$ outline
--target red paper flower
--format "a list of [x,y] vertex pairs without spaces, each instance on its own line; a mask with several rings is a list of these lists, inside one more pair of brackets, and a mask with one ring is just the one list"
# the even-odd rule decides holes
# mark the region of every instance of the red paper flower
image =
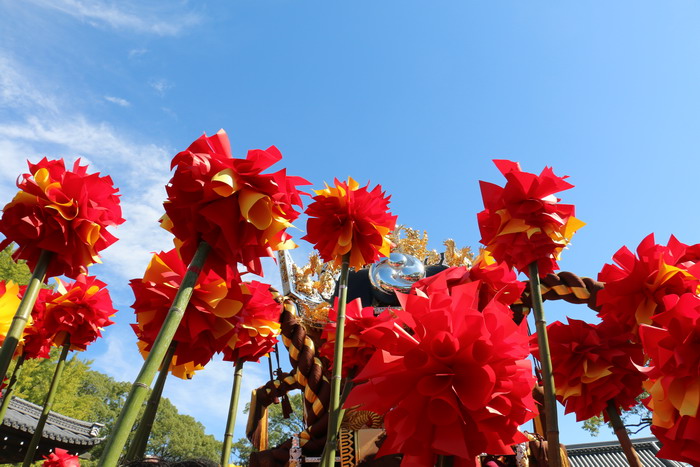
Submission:
[[525,273],[530,263],[537,262],[542,277],[558,268],[557,260],[561,252],[567,245],[576,231],[585,224],[574,217],[574,205],[559,204],[559,199],[553,194],[574,187],[561,177],[557,177],[549,167],[545,168],[539,176],[521,171],[519,164],[505,160],[494,160],[495,164],[508,181],[504,188],[487,182],[480,182],[485,210],[478,214],[478,222],[482,237],[480,241],[498,262],[504,262]]
[[[458,461],[469,462],[482,452],[512,454],[510,445],[526,440],[517,428],[535,415],[535,404],[531,393],[534,383],[531,365],[528,359],[528,336],[524,325],[518,326],[512,321],[508,307],[497,301],[492,301],[482,312],[478,308],[478,282],[453,286],[449,293],[433,289],[430,295],[399,295],[404,310],[395,310],[400,322],[383,323],[362,333],[364,339],[373,343],[379,349],[354,381],[368,381],[355,387],[349,396],[346,406],[361,405],[363,409],[383,414],[387,437],[378,454],[404,453],[402,465],[433,466],[437,455],[455,456]],[[414,334],[407,333],[404,326],[408,326]]]
[[[636,404],[636,399],[643,391],[642,382],[647,378],[634,364],[644,364],[644,357],[641,346],[630,341],[632,335],[615,326],[605,324],[595,325],[569,318],[568,323],[554,322],[547,327],[557,399],[566,406],[566,413],[575,412],[577,421],[582,421],[603,413],[607,422],[608,418],[606,407],[611,399],[616,406],[627,410]],[[533,335],[531,341],[533,356],[540,358],[537,343],[537,335]]]
[[[344,332],[342,371],[343,377],[357,374],[369,360],[376,350],[375,346],[363,339],[362,332],[378,324],[393,320],[390,310],[386,310],[375,316],[373,307],[363,307],[359,298],[347,304],[346,309],[346,318]],[[336,337],[336,327],[337,313],[336,308],[330,308],[328,316],[329,320],[323,330],[321,338],[322,344],[319,350],[320,355],[332,362],[334,361],[334,349]]]
[[700,297],[691,292],[679,296],[668,295],[663,301],[663,306],[666,311],[653,318],[661,327],[642,324],[638,330],[644,350],[651,360],[649,367],[640,369],[650,378],[644,385],[650,396],[644,403],[653,411],[652,431],[664,445],[663,455],[665,458],[688,462],[694,465],[700,464],[700,382]]
[[339,265],[343,255],[350,253],[350,267],[358,269],[383,257],[389,256],[391,244],[388,235],[395,227],[396,217],[387,212],[390,197],[386,197],[380,186],[376,186],[372,191],[368,191],[368,186],[362,187],[350,177],[348,182],[341,182],[336,179],[334,188],[327,185],[324,190],[315,190],[316,195],[306,211],[309,218],[307,224],[307,234],[303,239],[312,243],[324,261],[334,261]]
[[258,361],[263,356],[271,352],[277,341],[277,337],[280,333],[281,327],[279,321],[281,313],[281,305],[274,300],[269,285],[255,281],[243,283],[241,287],[246,298],[246,302],[242,310],[236,315],[235,331],[223,351],[225,361]]
[[[178,343],[175,356],[179,366],[192,362],[194,367],[206,365],[216,353],[223,350],[236,331],[235,327],[239,320],[237,314],[243,309],[248,298],[241,289],[241,283],[227,284],[225,280],[213,271],[201,272],[181,322],[173,339]],[[161,252],[153,256],[142,279],[134,279],[129,282],[135,296],[134,307],[137,323],[131,326],[139,338],[147,344],[142,350],[149,352],[159,332],[176,295],[187,269],[176,249],[166,252]]]
[[68,451],[57,447],[54,451],[47,456],[42,456],[46,459],[42,465],[44,467],[80,467],[80,462],[78,456],[70,455]]
[[49,335],[54,346],[62,346],[70,338],[70,350],[84,351],[88,345],[100,337],[103,328],[114,323],[109,319],[116,311],[113,306],[106,284],[91,276],[79,275],[75,282],[64,284],[59,280],[56,292],[47,294],[43,316],[35,322],[34,327],[42,327],[38,334]]
[[162,224],[182,243],[181,254],[187,264],[191,260],[200,242],[205,240],[212,248],[206,264],[229,282],[238,277],[237,263],[244,265],[248,271],[262,276],[262,270],[259,257],[272,255],[272,251],[295,247],[285,230],[299,214],[293,206],[302,206],[300,193],[295,186],[310,184],[300,177],[287,176],[285,169],[272,174],[261,173],[282,158],[278,149],[272,146],[266,150],[250,150],[246,159],[232,159],[228,136],[221,129],[216,135],[209,137],[203,135],[186,150],[176,155],[172,162],[175,172],[167,187],[168,199],[164,204],[166,214]]
[[653,324],[653,315],[664,311],[662,304],[665,296],[700,292],[700,263],[695,263],[693,250],[671,236],[667,246],[655,244],[653,233],[644,239],[637,248],[637,256],[625,247],[621,248],[613,257],[615,265],[605,264],[597,279],[605,283],[605,288],[598,293],[599,316],[606,322],[617,322],[636,334],[639,324]]
[[13,258],[27,260],[29,267],[34,269],[42,249],[55,253],[47,269],[47,277],[65,275],[72,278],[87,272],[87,266],[100,262],[99,252],[116,241],[115,237],[105,229],[110,226],[115,226],[123,222],[117,192],[110,177],[101,177],[97,174],[87,175],[87,166],[80,166],[80,160],[75,162],[72,171],[66,171],[63,160],[48,160],[44,158],[37,164],[29,164],[30,174],[24,174],[18,184],[20,190],[13,200],[5,206],[0,223],[0,231],[6,238],[0,245],[1,250],[13,242],[19,244]]
[[[46,308],[47,304],[56,294],[52,289],[41,288],[34,306],[31,312],[30,320],[24,330],[23,335],[23,340],[20,341],[15,352],[15,356],[24,355],[26,359],[49,358],[51,348],[53,345],[53,330],[49,328],[45,325]],[[26,291],[26,286],[20,287],[20,296],[23,296]]]

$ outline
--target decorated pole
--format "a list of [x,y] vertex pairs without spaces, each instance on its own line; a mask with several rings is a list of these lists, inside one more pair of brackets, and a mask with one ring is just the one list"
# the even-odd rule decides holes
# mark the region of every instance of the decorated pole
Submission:
[[338,432],[340,427],[341,419],[341,409],[340,390],[342,379],[342,363],[344,338],[345,316],[347,296],[347,289],[349,270],[350,253],[345,253],[342,258],[341,269],[339,281],[339,291],[336,327],[336,335],[334,351],[333,371],[332,373],[328,431],[321,467],[332,467],[335,463],[335,456]]
[[239,398],[240,390],[242,379],[244,359],[236,360],[233,383],[229,410],[223,444],[221,459],[221,465],[226,467],[229,463],[231,450]]
[[27,449],[23,463],[23,467],[28,467],[33,463],[36,451],[40,442],[48,416],[53,404],[55,396],[61,376],[65,367],[65,361],[70,348],[69,337],[63,345],[51,383],[43,405],[42,411],[30,443]]
[[25,360],[24,354],[21,354],[17,360],[11,377],[5,389],[2,402],[0,406],[0,425],[4,419],[11,400],[18,377],[21,372],[22,367]]
[[547,328],[540,286],[540,281],[537,263],[533,262],[529,267],[529,275],[532,303],[535,320],[542,372],[547,431],[546,436],[548,444],[548,457],[553,466],[561,465],[557,407],[554,380],[547,333]]
[[44,281],[52,254],[46,250],[42,250],[36,265],[31,276],[29,283],[16,313],[13,318],[11,324],[0,351],[0,381],[4,380],[6,376],[17,346],[19,341],[26,326],[37,299],[41,286]]
[[619,441],[626,458],[631,467],[643,467],[638,455],[630,439],[626,429],[622,421],[616,405],[612,400],[608,402],[607,409],[607,413],[609,417],[615,433]]
[[148,392],[149,387],[162,361],[183,316],[193,292],[197,280],[210,250],[208,243],[201,241],[179,288],[177,294],[160,331],[154,342],[153,346],[140,371],[133,385],[111,435],[108,439],[100,461],[99,465],[112,466],[117,465],[122,450],[138,415],[141,406]]
[[172,342],[170,345],[162,363],[158,377],[147,403],[141,420],[126,456],[126,460],[135,460],[143,458],[147,447],[148,441],[159,405],[171,362],[177,346],[177,342]]

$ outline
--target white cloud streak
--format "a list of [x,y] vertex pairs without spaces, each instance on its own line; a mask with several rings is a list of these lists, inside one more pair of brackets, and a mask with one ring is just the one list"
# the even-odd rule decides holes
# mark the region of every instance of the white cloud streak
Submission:
[[122,107],[130,107],[131,103],[125,99],[117,97],[111,96],[106,96],[103,98],[107,101],[115,104]]
[[169,3],[167,8],[149,8],[148,3],[127,1],[121,2],[113,2],[101,0],[30,0],[34,5],[63,13],[95,27],[102,27],[106,26],[116,30],[123,30],[162,36],[174,36],[191,27],[201,22],[201,17],[194,12],[181,10],[175,3]]

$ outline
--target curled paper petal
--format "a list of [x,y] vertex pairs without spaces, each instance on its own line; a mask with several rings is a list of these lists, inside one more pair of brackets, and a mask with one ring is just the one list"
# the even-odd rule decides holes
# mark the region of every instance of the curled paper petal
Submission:
[[22,175],[18,183],[19,191],[13,200],[4,207],[0,223],[0,231],[6,238],[0,244],[0,250],[14,242],[19,246],[12,257],[26,260],[30,268],[34,269],[42,250],[53,252],[53,257],[47,269],[47,277],[66,275],[72,279],[87,272],[88,266],[100,262],[99,252],[116,241],[116,237],[108,232],[106,228],[123,223],[117,192],[110,177],[102,177],[98,174],[87,174],[87,166],[80,165],[80,160],[76,161],[72,170],[65,170],[64,160],[49,160],[45,158],[36,164],[29,163],[30,173]]

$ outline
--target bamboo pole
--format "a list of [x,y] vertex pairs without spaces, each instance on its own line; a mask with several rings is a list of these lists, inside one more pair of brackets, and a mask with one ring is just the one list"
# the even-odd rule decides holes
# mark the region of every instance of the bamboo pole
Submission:
[[138,460],[144,457],[147,446],[159,405],[166,380],[169,372],[169,368],[177,346],[177,342],[173,341],[170,345],[161,365],[160,371],[157,379],[148,401],[140,423],[130,445],[126,456],[126,460]]
[[15,388],[15,386],[25,360],[25,355],[21,354],[17,360],[11,377],[5,390],[2,402],[0,406],[0,426],[4,419]]
[[644,467],[636,452],[625,427],[620,417],[618,409],[613,400],[609,400],[607,406],[607,412],[615,433],[617,436],[623,451],[628,462],[631,467]]
[[342,262],[339,282],[338,310],[336,324],[336,330],[330,400],[328,432],[321,467],[332,467],[335,463],[335,454],[337,442],[338,429],[341,421],[340,389],[342,376],[342,368],[344,337],[345,317],[350,254],[346,253],[342,258]]
[[57,392],[59,382],[65,366],[65,362],[70,346],[70,339],[69,337],[63,345],[49,389],[45,399],[40,417],[38,421],[32,438],[25,455],[22,467],[28,467],[33,463],[37,448],[41,440],[44,428],[50,411],[53,405],[54,399]]
[[148,393],[148,389],[178,328],[191,297],[202,267],[210,250],[210,246],[205,242],[201,242],[189,266],[162,327],[134,383],[123,408],[108,439],[98,466],[112,467],[116,466],[141,407]]
[[9,329],[5,337],[0,353],[0,381],[4,380],[14,355],[16,348],[29,319],[39,293],[41,286],[44,281],[46,275],[46,271],[52,255],[52,253],[46,250],[42,250],[29,282],[16,313],[13,318]]
[[242,378],[244,361],[240,358],[235,365],[234,376],[229,411],[223,443],[221,458],[221,466],[229,466],[236,416],[238,407],[240,390]]
[[544,313],[539,274],[537,262],[529,264],[529,274],[532,302],[537,334],[544,390],[544,396],[547,431],[546,437],[548,444],[548,457],[551,466],[562,466],[561,460],[557,410],[555,389],[549,345],[547,334],[547,325]]

